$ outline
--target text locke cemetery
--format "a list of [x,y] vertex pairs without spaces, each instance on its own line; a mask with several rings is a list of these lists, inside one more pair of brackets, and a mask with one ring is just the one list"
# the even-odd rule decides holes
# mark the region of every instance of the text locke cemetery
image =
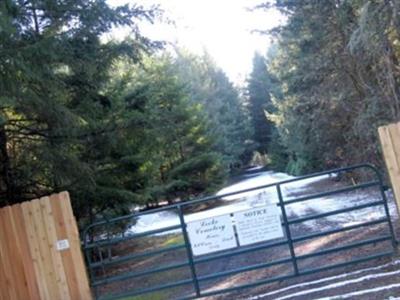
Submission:
[[[193,255],[201,255],[209,253],[228,249],[283,237],[283,232],[281,224],[279,208],[275,205],[269,205],[251,209],[230,214],[222,215],[187,223],[187,230],[190,239]],[[236,230],[237,238],[235,235]]]

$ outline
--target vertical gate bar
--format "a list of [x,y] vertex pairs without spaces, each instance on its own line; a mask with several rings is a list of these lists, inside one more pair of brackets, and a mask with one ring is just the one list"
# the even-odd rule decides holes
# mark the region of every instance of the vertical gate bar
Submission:
[[[91,266],[91,262],[90,253],[87,251],[91,251],[93,250],[85,249],[84,250],[88,264],[88,268],[89,272],[90,283],[93,283],[95,280],[95,274]],[[94,291],[94,299],[98,299],[98,288],[97,286],[93,287],[91,284],[91,286]]]
[[[91,256],[91,252],[92,254],[94,250],[87,248],[87,238],[88,238],[84,233],[84,241],[83,250],[85,254],[88,266],[87,267],[87,268],[89,272],[90,283],[92,283],[95,279],[95,274],[91,265],[92,261]],[[93,287],[92,285],[92,289],[94,289],[94,295],[95,299],[98,299],[98,288],[97,286]]]
[[288,243],[294,270],[295,275],[299,275],[299,273],[296,256],[294,249],[293,243],[287,217],[286,212],[285,205],[284,203],[282,194],[280,184],[276,185],[280,205],[281,207],[282,215],[285,226],[286,235]]
[[103,274],[103,276],[106,276],[106,272],[105,270],[103,256],[102,251],[100,247],[97,247],[98,253],[101,263],[101,267]]
[[387,198],[384,190],[383,183],[380,172],[377,170],[375,170],[375,172],[378,178],[379,182],[379,186],[382,198],[383,198],[384,202],[384,206],[385,212],[388,222],[388,224],[390,232],[392,239],[392,245],[394,250],[398,249],[397,248],[398,242],[396,238],[391,219],[390,212],[388,207]]
[[180,205],[176,208],[178,208],[180,223],[185,244],[189,263],[192,276],[193,283],[195,288],[196,296],[200,297],[200,289],[195,267],[193,259],[193,255],[191,249],[191,247],[186,228],[186,223],[185,223],[183,214],[181,206]]

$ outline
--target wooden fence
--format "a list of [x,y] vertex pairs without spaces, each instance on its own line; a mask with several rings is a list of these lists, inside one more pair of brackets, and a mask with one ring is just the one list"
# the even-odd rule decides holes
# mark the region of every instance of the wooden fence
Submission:
[[392,186],[393,189],[398,211],[400,214],[400,123],[396,123],[385,126],[379,127],[378,130],[380,141],[382,146],[383,154]]
[[62,299],[92,299],[87,275],[81,250],[79,234],[72,210],[68,193],[63,191],[62,193],[22,203],[0,209],[0,299],[8,300],[33,299],[51,300]]

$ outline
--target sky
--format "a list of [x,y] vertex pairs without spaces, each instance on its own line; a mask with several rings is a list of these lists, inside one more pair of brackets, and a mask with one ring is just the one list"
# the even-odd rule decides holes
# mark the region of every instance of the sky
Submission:
[[[140,28],[145,36],[158,40],[162,40],[180,45],[195,53],[200,54],[205,50],[213,57],[217,65],[222,68],[233,82],[240,85],[251,71],[253,55],[256,51],[265,55],[270,44],[270,38],[251,32],[256,29],[263,30],[270,29],[283,22],[283,17],[276,11],[248,11],[247,9],[263,1],[261,0],[136,0],[134,3],[148,7],[157,3],[165,11],[164,16],[174,21],[174,25],[160,22],[153,24],[142,24]],[[121,5],[130,2],[127,0],[107,0],[110,5]],[[123,36],[124,31],[117,31],[112,34]]]

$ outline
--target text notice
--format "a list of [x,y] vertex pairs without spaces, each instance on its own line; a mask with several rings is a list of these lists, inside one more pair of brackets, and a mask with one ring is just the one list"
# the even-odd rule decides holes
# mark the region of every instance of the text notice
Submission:
[[232,223],[230,215],[224,215],[187,223],[187,230],[190,239],[193,255],[200,255],[232,248],[237,246]]
[[284,236],[281,224],[279,209],[276,205],[270,205],[236,213],[234,215],[235,223],[238,235],[239,243],[242,246],[283,237]]

